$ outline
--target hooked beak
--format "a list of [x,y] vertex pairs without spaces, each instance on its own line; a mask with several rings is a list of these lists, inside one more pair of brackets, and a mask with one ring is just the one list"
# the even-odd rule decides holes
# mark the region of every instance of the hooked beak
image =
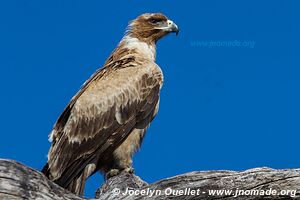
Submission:
[[179,32],[179,28],[178,27],[172,20],[168,20],[167,23],[168,24],[167,29],[171,32],[175,32],[176,33],[176,37],[177,36]]
[[179,29],[177,25],[171,20],[167,20],[167,21],[166,25],[159,27],[155,28],[158,29],[163,30],[169,33],[171,32],[175,32],[177,37],[178,33],[179,33]]

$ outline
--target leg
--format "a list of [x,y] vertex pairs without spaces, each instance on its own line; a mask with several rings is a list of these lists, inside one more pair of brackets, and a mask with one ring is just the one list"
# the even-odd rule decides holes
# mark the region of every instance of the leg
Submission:
[[134,129],[129,135],[127,139],[114,151],[113,155],[114,159],[113,163],[113,167],[107,172],[106,177],[107,178],[118,175],[121,171],[124,171],[130,173],[134,173],[134,169],[132,167],[132,157],[134,153],[138,150],[140,146],[145,133],[146,129]]

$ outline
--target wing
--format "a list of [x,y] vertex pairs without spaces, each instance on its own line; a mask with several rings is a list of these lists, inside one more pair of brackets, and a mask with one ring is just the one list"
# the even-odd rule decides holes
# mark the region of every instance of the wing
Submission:
[[73,178],[79,176],[87,164],[95,162],[100,158],[104,158],[110,156],[113,151],[125,140],[132,129],[138,126],[146,126],[153,119],[156,105],[159,99],[159,92],[162,80],[160,72],[154,70],[158,66],[142,67],[138,67],[131,65],[124,67],[124,63],[117,63],[115,67],[109,68],[104,68],[93,75],[71,101],[57,121],[52,132],[52,136],[53,142],[49,152],[48,168],[51,180],[58,180],[61,186],[66,186],[71,182]]

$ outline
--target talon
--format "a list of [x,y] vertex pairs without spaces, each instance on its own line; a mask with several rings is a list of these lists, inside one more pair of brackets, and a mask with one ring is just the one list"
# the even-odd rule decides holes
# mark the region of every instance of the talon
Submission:
[[123,170],[124,171],[128,173],[134,174],[135,170],[134,172],[134,168],[130,167]]
[[108,173],[107,171],[106,178],[107,179],[108,179],[114,176],[118,176],[116,175],[120,174],[121,171],[118,169],[111,169]]

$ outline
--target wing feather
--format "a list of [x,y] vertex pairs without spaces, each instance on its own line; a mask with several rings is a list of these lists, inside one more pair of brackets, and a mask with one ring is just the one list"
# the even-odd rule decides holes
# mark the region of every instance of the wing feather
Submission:
[[148,126],[155,114],[155,110],[159,99],[159,90],[161,86],[161,78],[158,73],[152,73],[158,66],[138,67],[130,64],[131,67],[124,67],[124,62],[118,62],[122,67],[118,68],[103,69],[98,71],[85,83],[81,89],[72,99],[58,120],[53,129],[53,142],[49,152],[48,167],[50,171],[50,178],[57,181],[62,186],[66,186],[71,182],[73,178],[79,175],[87,164],[108,156],[125,140],[130,132],[138,125]]

